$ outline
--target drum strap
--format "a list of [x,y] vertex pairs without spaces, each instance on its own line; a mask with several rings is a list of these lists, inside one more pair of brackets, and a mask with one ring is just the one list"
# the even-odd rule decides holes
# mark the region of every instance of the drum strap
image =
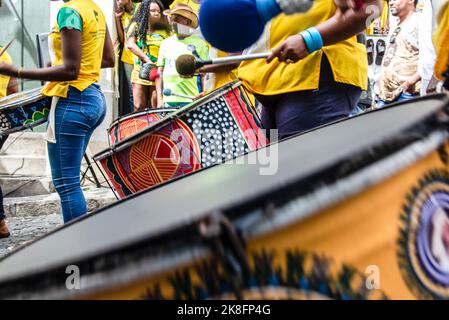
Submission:
[[244,284],[248,281],[250,274],[249,262],[248,262],[246,254],[244,241],[237,233],[235,226],[222,214],[218,213],[210,216],[199,224],[200,233],[205,241],[211,246],[212,251],[217,257],[221,263],[232,286],[232,289],[237,299],[243,299],[241,290]]
[[48,118],[48,125],[47,129],[46,136],[44,139],[50,143],[57,143],[56,138],[54,126],[55,124],[55,112],[57,104],[59,100],[59,97],[55,96],[52,99],[49,117]]

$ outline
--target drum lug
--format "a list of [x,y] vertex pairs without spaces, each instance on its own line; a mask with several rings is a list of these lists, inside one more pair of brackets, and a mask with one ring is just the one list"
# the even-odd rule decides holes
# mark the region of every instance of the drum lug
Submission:
[[215,213],[200,222],[198,226],[200,234],[203,240],[209,244],[213,253],[218,259],[222,265],[223,269],[226,273],[226,277],[230,280],[232,290],[238,299],[243,299],[242,290],[250,275],[250,269],[245,249],[246,245],[243,239],[238,233],[238,231],[232,223],[221,213]]

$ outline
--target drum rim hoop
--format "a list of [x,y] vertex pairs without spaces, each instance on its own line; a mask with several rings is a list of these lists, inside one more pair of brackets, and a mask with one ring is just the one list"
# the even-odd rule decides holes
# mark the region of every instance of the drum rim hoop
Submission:
[[162,119],[152,123],[151,125],[131,136],[99,152],[93,156],[93,159],[99,161],[113,154],[117,153],[138,142],[164,126],[166,123],[179,118],[183,115],[191,111],[199,105],[201,105],[213,100],[218,96],[220,96],[237,88],[244,87],[242,81],[234,81],[223,86],[194,102],[184,107],[173,112]]
[[[30,103],[35,102],[41,99],[50,98],[41,94],[42,87],[38,87],[40,88],[36,88],[25,91],[20,92],[10,95],[7,96],[0,99],[0,111],[4,109],[12,109],[17,108]],[[22,99],[14,101],[7,102],[10,100],[16,99],[22,96],[27,95],[29,94],[31,96],[26,96]],[[2,103],[6,103],[4,104],[2,106]],[[14,104],[18,104],[19,105],[14,105]]]

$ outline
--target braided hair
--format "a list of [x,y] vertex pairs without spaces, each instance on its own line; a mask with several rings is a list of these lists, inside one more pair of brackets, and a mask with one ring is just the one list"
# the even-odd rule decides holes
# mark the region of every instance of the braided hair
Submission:
[[146,43],[146,38],[148,26],[149,12],[150,6],[153,2],[157,4],[161,12],[161,22],[160,24],[163,28],[169,35],[170,31],[170,27],[166,17],[163,13],[164,9],[164,6],[160,0],[143,0],[137,11],[133,16],[131,20],[130,25],[134,22],[136,23],[136,27],[134,31],[134,36],[143,43]]

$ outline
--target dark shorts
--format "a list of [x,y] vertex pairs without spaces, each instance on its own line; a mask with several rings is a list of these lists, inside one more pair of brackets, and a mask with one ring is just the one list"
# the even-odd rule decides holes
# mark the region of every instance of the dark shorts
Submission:
[[315,90],[308,90],[271,96],[265,96],[257,95],[256,98],[262,105],[262,123],[265,129],[278,129],[279,140],[280,139],[309,130],[333,121],[348,117],[357,104],[361,94],[362,90],[358,87],[341,83],[335,82],[330,65],[325,55],[323,55],[321,66],[319,89]]

